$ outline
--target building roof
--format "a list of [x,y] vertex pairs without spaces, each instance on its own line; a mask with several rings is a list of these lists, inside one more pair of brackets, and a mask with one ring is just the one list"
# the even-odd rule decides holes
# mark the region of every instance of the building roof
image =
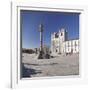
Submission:
[[79,38],[76,38],[67,40],[66,41],[76,40],[79,40]]

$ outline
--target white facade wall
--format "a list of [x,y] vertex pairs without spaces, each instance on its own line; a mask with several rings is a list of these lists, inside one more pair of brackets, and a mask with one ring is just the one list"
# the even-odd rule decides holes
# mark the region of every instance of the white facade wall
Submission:
[[79,40],[71,40],[63,42],[63,45],[64,53],[78,53],[79,51]]
[[74,40],[68,40],[67,42],[67,39],[65,35],[67,35],[65,30],[63,29],[61,29],[61,32],[60,30],[58,34],[57,32],[58,37],[55,37],[55,35],[56,33],[52,34],[51,37],[51,52],[54,53],[62,53],[60,54],[67,53],[79,53],[79,40],[78,39]]

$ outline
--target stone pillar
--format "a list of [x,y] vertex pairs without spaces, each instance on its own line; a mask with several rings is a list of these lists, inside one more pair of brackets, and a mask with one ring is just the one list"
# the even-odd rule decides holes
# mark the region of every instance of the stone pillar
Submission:
[[40,38],[40,49],[38,59],[43,59],[44,58],[43,45],[43,25],[41,23],[39,26]]
[[44,49],[43,44],[43,25],[41,23],[39,26],[40,38],[40,50],[39,54],[38,59],[49,59],[50,58],[50,54],[48,54],[49,51],[45,53],[43,47]]
[[43,25],[41,23],[39,26],[40,38],[40,51],[43,51]]

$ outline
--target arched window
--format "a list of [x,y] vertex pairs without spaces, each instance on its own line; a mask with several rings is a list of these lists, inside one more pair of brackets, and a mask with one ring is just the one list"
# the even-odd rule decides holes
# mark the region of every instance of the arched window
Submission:
[[75,52],[76,50],[77,44],[75,40]]
[[57,53],[57,48],[56,51]]
[[68,48],[70,46],[68,41]]
[[62,31],[61,33],[61,37],[63,35]]

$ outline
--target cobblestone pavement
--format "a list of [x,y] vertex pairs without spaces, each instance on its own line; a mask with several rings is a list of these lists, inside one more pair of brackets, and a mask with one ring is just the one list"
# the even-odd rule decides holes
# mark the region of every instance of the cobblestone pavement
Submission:
[[42,77],[46,76],[44,77],[49,76],[62,76],[75,75],[79,75],[79,54],[68,55],[66,56],[59,55],[54,57],[55,58],[47,59],[37,59],[37,55],[35,54],[23,54],[22,57],[22,77],[28,77],[26,78],[31,77]]

